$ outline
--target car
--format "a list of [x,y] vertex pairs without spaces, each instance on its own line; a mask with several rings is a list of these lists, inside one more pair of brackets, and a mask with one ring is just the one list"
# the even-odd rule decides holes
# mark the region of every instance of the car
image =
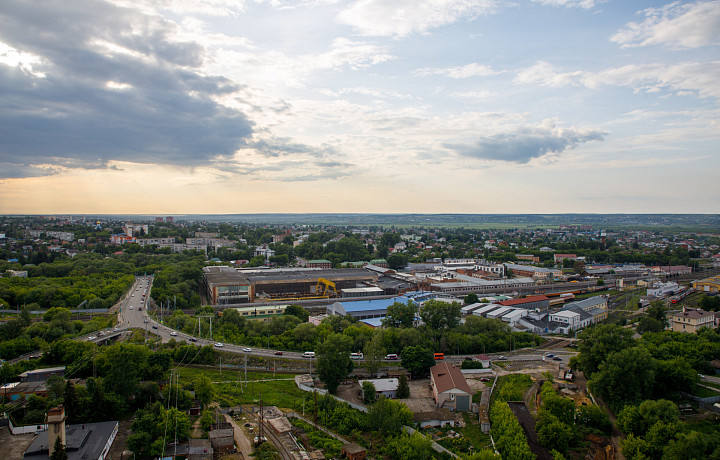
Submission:
[[116,326],[113,330],[114,332],[118,332],[120,329],[117,327]]
[[91,336],[87,337],[87,340],[94,340],[98,337],[94,336]]
[[189,340],[191,342],[197,342],[197,339],[194,337],[190,337]]
[[173,331],[169,334],[172,336],[176,336],[179,334],[175,331]]
[[144,323],[148,323],[150,321],[148,319],[144,319],[143,321]]
[[106,335],[105,334],[105,332],[103,331],[99,331],[97,335],[100,336]]
[[504,356],[500,356],[499,355],[498,360],[508,360],[508,357]]
[[276,351],[275,350],[274,355],[278,355],[279,356],[283,355],[283,351]]
[[309,351],[307,351],[302,354],[303,359],[304,358],[315,358],[315,352]]
[[131,297],[134,297],[136,295],[133,293],[132,292]]
[[359,352],[355,353],[351,353],[350,355],[351,359],[356,360],[362,360],[364,357],[363,353]]
[[224,346],[222,343],[217,342],[217,343],[214,344],[214,346],[220,348]]
[[143,307],[141,306],[137,309],[140,311],[144,310],[143,309]]
[[558,356],[554,356],[552,359],[552,360],[557,361],[562,361],[562,358]]
[[481,378],[480,381],[481,382],[485,383],[490,382],[490,379],[485,377],[483,378]]
[[398,355],[396,354],[389,354],[384,358],[387,360],[396,360],[398,359]]
[[555,355],[551,353],[547,353],[545,356],[548,358],[553,358]]
[[128,308],[131,310],[133,310],[133,306],[132,305]]
[[246,352],[250,352],[253,350],[250,348],[245,347],[247,348],[243,348],[242,351],[248,353]]
[[158,326],[156,325],[152,325],[153,330],[154,329],[158,329]]

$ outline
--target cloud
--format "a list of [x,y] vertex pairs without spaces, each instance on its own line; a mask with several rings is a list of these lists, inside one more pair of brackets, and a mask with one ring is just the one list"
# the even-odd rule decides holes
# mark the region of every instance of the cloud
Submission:
[[420,68],[413,72],[415,75],[420,76],[441,75],[456,79],[460,79],[472,77],[476,77],[496,75],[503,72],[494,71],[491,67],[475,63],[471,63],[464,66],[451,67],[445,68]]
[[534,2],[549,6],[570,8],[571,7],[577,7],[585,9],[589,9],[595,7],[595,0],[531,0]]
[[595,130],[582,130],[575,128],[558,128],[551,122],[545,122],[538,127],[523,127],[514,132],[497,134],[481,137],[476,141],[470,144],[444,144],[445,147],[464,157],[485,160],[492,160],[522,164],[529,163],[532,159],[543,157],[551,153],[559,154],[565,151],[573,149],[582,143],[604,139],[606,133]]
[[520,84],[538,84],[551,87],[561,87],[569,85],[584,86],[590,88],[597,88],[601,86],[618,86],[631,88],[635,91],[653,93],[661,91],[675,91],[679,95],[695,94],[701,97],[720,98],[720,81],[717,77],[720,73],[720,61],[702,62],[687,62],[671,65],[657,64],[628,65],[604,70],[597,72],[583,71],[561,72],[549,63],[542,61],[533,66],[519,71],[513,81]]
[[641,12],[645,14],[646,18],[642,23],[628,23],[625,29],[612,36],[611,40],[625,48],[655,45],[663,45],[673,48],[695,48],[708,45],[720,45],[720,1],[710,1],[685,4],[675,2],[660,8],[649,8]]
[[173,23],[107,3],[83,0],[71,2],[49,1],[40,8],[33,2],[7,0],[0,11],[0,42],[4,43],[5,59],[0,61],[0,162],[18,165],[15,172],[41,170],[25,169],[30,165],[71,163],[80,167],[103,164],[110,160],[194,166],[203,164],[218,156],[231,154],[252,134],[253,125],[243,113],[218,104],[215,100],[238,91],[241,87],[226,78],[209,76],[200,71],[204,56],[202,48],[193,43],[174,41],[176,29]]
[[358,0],[348,8],[342,11],[337,17],[340,22],[352,26],[364,35],[402,37],[415,33],[425,33],[431,29],[451,24],[461,20],[471,20],[479,16],[489,14],[496,10],[496,0],[395,0],[391,1],[381,0]]

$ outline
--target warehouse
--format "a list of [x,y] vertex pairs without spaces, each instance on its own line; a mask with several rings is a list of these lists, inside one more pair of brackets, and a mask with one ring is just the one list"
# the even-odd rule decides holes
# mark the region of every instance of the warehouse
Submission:
[[301,300],[305,298],[333,297],[339,295],[341,290],[367,286],[377,282],[377,274],[363,269],[271,269],[242,272],[228,266],[209,266],[203,268],[203,285],[209,305],[231,305],[252,302],[257,299],[270,300]]

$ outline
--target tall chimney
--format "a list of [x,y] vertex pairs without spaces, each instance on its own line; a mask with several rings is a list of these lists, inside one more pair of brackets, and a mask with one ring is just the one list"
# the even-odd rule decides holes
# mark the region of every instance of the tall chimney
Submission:
[[55,444],[57,437],[60,437],[61,441],[64,446],[66,445],[66,438],[65,421],[66,419],[64,407],[62,406],[57,406],[50,409],[47,414],[48,432],[48,451],[49,457],[53,455]]

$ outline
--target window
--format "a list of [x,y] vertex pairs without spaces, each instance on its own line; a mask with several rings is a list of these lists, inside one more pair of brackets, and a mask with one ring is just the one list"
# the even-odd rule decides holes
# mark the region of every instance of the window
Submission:
[[455,395],[453,394],[449,395],[452,397],[449,399],[454,400],[455,399]]

